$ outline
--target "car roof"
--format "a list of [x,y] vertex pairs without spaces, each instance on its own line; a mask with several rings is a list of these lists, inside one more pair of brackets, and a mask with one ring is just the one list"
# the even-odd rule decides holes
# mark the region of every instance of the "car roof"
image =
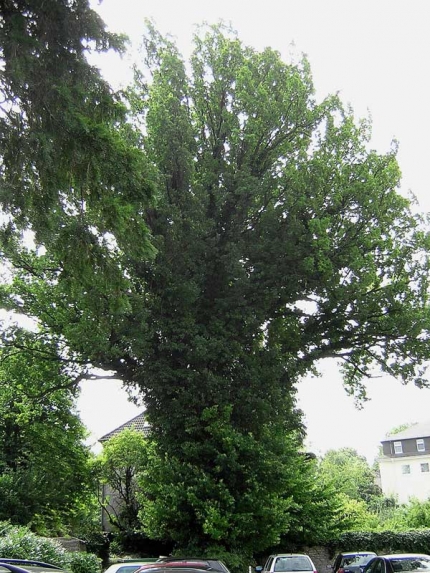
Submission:
[[28,572],[38,573],[42,573],[46,572],[49,573],[65,571],[64,569],[53,564],[35,560],[20,559],[10,558],[0,558],[0,566],[9,565],[19,568]]
[[161,557],[157,559],[157,562],[163,562],[167,563],[176,562],[181,562],[185,561],[190,562],[212,562],[224,564],[220,559],[212,557],[178,557],[170,556],[168,557]]
[[110,572],[114,572],[124,568],[126,570],[136,570],[143,566],[144,565],[150,564],[152,562],[147,562],[143,560],[139,561],[129,561],[114,563],[109,566],[105,571],[104,569],[104,573]]
[[[211,568],[207,566],[202,567],[200,566],[189,565],[189,562],[179,566],[172,566],[171,564],[167,564],[160,562],[156,564],[156,566],[152,568],[148,568],[148,571],[176,572],[179,571],[182,573],[195,573],[200,571],[205,573],[209,570],[211,570]],[[146,568],[141,570],[146,572]]]
[[285,553],[281,554],[275,554],[270,557],[296,557],[300,556],[310,557],[306,554],[300,553]]
[[176,559],[167,561],[161,560],[157,562],[143,564],[139,569],[139,571],[143,571],[164,568],[170,568],[175,569],[182,568],[199,569],[204,570],[213,569],[208,562],[208,560]]
[[404,553],[402,554],[391,554],[381,555],[378,557],[382,557],[388,559],[398,559],[417,558],[426,558],[430,559],[430,555],[426,554],[418,553]]
[[369,555],[376,555],[376,553],[372,551],[359,551],[357,552],[343,552],[339,554],[342,556],[349,556],[364,555],[362,556]]
[[[10,563],[7,561],[0,561],[0,570],[5,569],[11,573],[30,573],[30,571],[38,572],[47,571],[57,571],[57,569],[44,569],[40,567],[23,567],[22,565],[18,565],[14,563]],[[61,569],[58,570],[61,571]]]
[[1,557],[0,559],[0,563],[7,563],[20,566],[21,564],[23,567],[27,566],[42,567],[50,569],[61,570],[61,567],[59,567],[50,563],[43,562],[43,561],[24,559],[11,558],[7,558]]

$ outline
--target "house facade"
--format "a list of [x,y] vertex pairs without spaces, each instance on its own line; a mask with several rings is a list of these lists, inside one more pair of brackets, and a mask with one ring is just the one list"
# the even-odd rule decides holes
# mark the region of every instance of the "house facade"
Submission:
[[407,503],[412,497],[422,501],[430,499],[430,422],[422,424],[415,424],[400,432],[388,436],[381,442],[382,448],[381,454],[378,460],[380,471],[381,488],[385,496],[395,496],[399,503]]

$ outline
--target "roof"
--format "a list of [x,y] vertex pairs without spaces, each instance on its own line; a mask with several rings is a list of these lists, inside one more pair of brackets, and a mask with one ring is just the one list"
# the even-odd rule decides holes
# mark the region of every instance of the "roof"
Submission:
[[430,437],[430,421],[423,423],[416,423],[412,425],[408,428],[400,432],[386,436],[381,442],[396,441],[407,439]]
[[149,425],[145,418],[145,414],[142,412],[135,417],[108,433],[103,436],[99,439],[100,442],[104,442],[108,440],[122,431],[126,429],[134,429],[140,431],[146,435],[149,433]]

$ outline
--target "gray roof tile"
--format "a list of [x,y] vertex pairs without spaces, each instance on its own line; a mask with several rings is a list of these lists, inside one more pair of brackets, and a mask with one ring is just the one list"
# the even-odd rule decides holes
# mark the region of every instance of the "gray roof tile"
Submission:
[[430,422],[426,422],[424,423],[416,423],[412,425],[408,428],[400,432],[388,435],[380,442],[396,441],[404,439],[410,439],[430,437]]
[[134,429],[143,432],[146,436],[149,432],[149,425],[145,418],[145,414],[140,412],[137,416],[126,422],[117,428],[106,434],[99,439],[100,442],[105,442],[125,429]]

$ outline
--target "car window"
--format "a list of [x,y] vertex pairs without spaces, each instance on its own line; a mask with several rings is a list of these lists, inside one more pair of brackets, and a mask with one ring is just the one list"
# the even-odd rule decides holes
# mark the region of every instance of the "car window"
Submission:
[[354,555],[351,556],[343,557],[342,561],[340,566],[343,567],[350,565],[356,562],[358,558],[358,556]]
[[141,567],[140,563],[136,565],[126,565],[122,566],[117,569],[116,573],[131,573],[135,571]]
[[280,557],[276,559],[274,571],[276,572],[305,571],[312,571],[313,569],[312,565],[309,559],[304,556],[292,556],[290,557]]
[[271,557],[270,556],[266,563],[264,569],[268,571],[271,571],[271,567],[273,562],[273,560],[275,558]]
[[373,559],[370,564],[366,570],[367,573],[385,573],[385,564],[384,564],[382,559]]
[[394,572],[397,573],[403,571],[408,571],[406,572],[415,571],[430,571],[430,562],[428,559],[417,557],[412,557],[410,558],[394,559],[390,559],[391,564]]

